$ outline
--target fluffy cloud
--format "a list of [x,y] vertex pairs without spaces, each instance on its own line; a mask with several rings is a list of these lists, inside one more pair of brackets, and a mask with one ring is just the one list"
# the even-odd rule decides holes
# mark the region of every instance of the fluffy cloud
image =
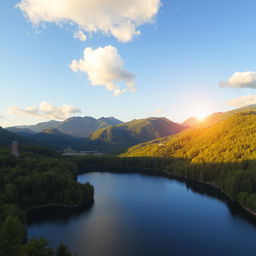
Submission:
[[250,71],[246,71],[248,72],[237,72],[235,73],[226,81],[221,82],[220,85],[222,87],[242,88],[251,88],[256,89],[256,72]]
[[[105,86],[107,90],[112,91],[116,97],[117,96],[124,92],[128,91],[132,92],[136,90],[134,81],[135,75],[126,71],[124,68],[124,62],[118,53],[117,49],[112,46],[108,46],[104,47],[100,47],[94,50],[91,48],[85,48],[83,58],[79,60],[73,60],[70,66],[74,72],[78,72],[78,71],[87,73],[88,77],[90,81],[93,86]],[[121,87],[125,84],[125,88]]]
[[243,96],[230,100],[227,104],[231,106],[242,107],[254,104],[256,104],[256,95],[249,95],[247,96]]
[[42,102],[38,107],[32,106],[33,107],[28,107],[24,109],[16,107],[10,107],[9,109],[9,113],[13,114],[22,115],[29,115],[39,117],[55,119],[60,119],[60,120],[68,118],[71,114],[81,113],[81,110],[72,106],[68,105],[63,105],[59,107],[57,107],[47,102]]
[[79,40],[82,41],[86,41],[87,38],[83,31],[79,30],[80,31],[76,31],[73,35],[74,38]]
[[152,22],[159,10],[161,4],[160,0],[21,0],[17,5],[34,25],[39,25],[48,22],[52,22],[60,25],[65,24],[75,24],[81,30],[89,32],[100,32],[106,34],[110,34],[117,38],[119,41],[126,42],[131,40],[134,35],[139,34],[137,27],[143,24]]

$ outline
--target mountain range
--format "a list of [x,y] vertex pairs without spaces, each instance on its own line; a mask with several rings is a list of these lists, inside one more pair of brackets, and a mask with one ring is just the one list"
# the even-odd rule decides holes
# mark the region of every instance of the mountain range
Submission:
[[26,125],[10,127],[6,129],[12,132],[21,134],[28,133],[30,134],[43,132],[45,130],[56,129],[62,133],[76,137],[80,137],[84,138],[89,136],[89,134],[98,129],[119,124],[123,122],[113,117],[108,117],[106,118],[104,117],[97,119],[87,116],[84,117],[72,117],[65,120],[61,122],[59,121],[53,120],[46,122],[42,122],[35,125]]
[[[73,117],[62,122],[52,121],[41,123],[31,126],[19,126],[7,128],[8,132],[33,141],[42,145],[46,145],[56,150],[61,151],[68,147],[78,151],[83,150],[97,150],[103,152],[112,152],[116,153],[125,150],[130,146],[143,142],[177,133],[186,128],[179,124],[173,122],[165,118],[150,118],[134,120],[124,123],[112,117],[110,118],[105,118],[95,119],[91,117]],[[89,134],[90,130],[93,133]],[[89,135],[88,137],[84,135]]]
[[[191,118],[180,124],[171,121],[166,118],[157,118],[153,117],[142,119],[137,119],[124,123],[112,117],[96,119],[92,117],[73,117],[61,122],[54,120],[30,126],[18,126],[0,130],[0,144],[5,145],[10,145],[13,140],[17,140],[22,144],[37,144],[47,146],[60,152],[69,146],[75,150],[96,150],[103,152],[118,154],[124,152],[124,156],[169,156],[185,158],[194,161],[214,161],[209,158],[219,159],[221,161],[226,158],[236,160],[245,157],[249,150],[253,150],[253,135],[256,135],[253,124],[256,113],[256,105],[251,105],[246,107],[225,112],[218,112],[210,115],[203,120],[195,118]],[[229,157],[224,156],[230,152]],[[233,145],[231,149],[229,145]]]

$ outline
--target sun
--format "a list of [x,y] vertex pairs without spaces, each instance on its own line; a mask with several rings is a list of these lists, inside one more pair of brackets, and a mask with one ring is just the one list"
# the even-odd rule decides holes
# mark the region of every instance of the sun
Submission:
[[195,114],[195,117],[201,121],[202,121],[206,118],[207,114],[203,112],[199,112]]

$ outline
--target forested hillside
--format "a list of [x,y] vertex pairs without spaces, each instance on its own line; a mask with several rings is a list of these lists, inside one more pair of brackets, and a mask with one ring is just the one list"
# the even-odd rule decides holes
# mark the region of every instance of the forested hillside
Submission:
[[138,145],[128,149],[126,156],[146,156],[169,157],[169,156],[188,159],[195,163],[200,163],[204,162],[213,163],[230,162],[256,159],[256,115],[245,113],[243,114],[236,114],[226,120],[207,128],[190,129],[174,136],[165,138]]
[[145,119],[141,119],[135,120],[129,122],[114,126],[106,128],[100,129],[90,135],[89,139],[92,141],[104,142],[107,145],[114,145],[123,149],[129,146],[137,144],[143,142],[177,133],[185,129],[183,126],[173,122],[165,118],[149,118]]
[[232,200],[236,200],[246,207],[256,211],[256,116],[252,111],[244,111],[240,113],[235,113],[223,121],[220,121],[213,125],[207,128],[188,129],[174,136],[168,137],[137,145],[128,149],[126,153],[121,156],[126,157],[170,157],[184,160],[184,164],[179,159],[179,164],[167,167],[175,174],[186,177],[204,181],[214,184],[222,188]]
[[[0,255],[17,256],[24,256],[39,255],[46,256],[63,255],[55,253],[52,249],[48,247],[47,243],[44,239],[38,240],[31,240],[24,244],[26,236],[26,212],[31,209],[45,205],[53,204],[61,205],[67,207],[80,206],[85,203],[93,200],[94,189],[89,183],[81,184],[76,182],[76,176],[77,168],[75,164],[69,161],[56,157],[54,153],[49,150],[35,147],[29,147],[23,148],[20,157],[16,158],[10,155],[8,148],[1,146],[0,149]],[[65,246],[61,245],[58,250],[66,250]]]

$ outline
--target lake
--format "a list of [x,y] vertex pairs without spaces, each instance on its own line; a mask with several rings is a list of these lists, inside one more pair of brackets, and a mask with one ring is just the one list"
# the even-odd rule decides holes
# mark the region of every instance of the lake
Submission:
[[232,208],[221,196],[210,190],[203,187],[191,186],[185,183],[167,178],[135,174],[120,174],[95,172],[78,176],[78,181],[82,183],[89,182],[95,187],[95,202],[87,208],[74,213],[66,213],[62,211],[51,213],[45,213],[29,218],[28,237],[44,237],[51,241],[51,245],[55,247],[63,241],[71,250],[81,256],[208,256],[256,256],[256,226],[240,214],[239,209]]

